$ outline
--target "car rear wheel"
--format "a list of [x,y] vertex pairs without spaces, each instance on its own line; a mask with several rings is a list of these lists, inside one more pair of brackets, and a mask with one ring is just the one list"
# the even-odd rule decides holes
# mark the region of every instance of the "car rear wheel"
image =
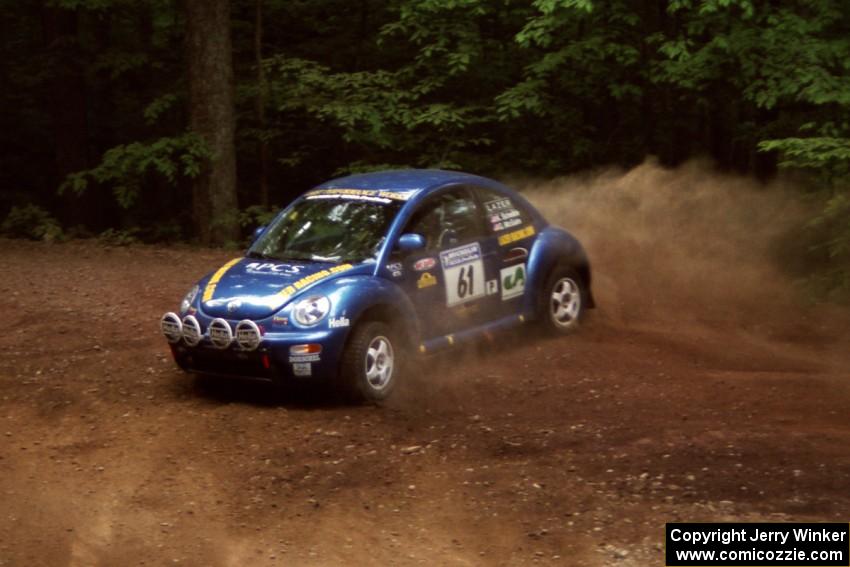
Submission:
[[587,292],[582,280],[573,269],[558,266],[550,275],[538,299],[538,314],[545,330],[554,334],[568,334],[574,332],[578,327],[582,318],[587,302]]
[[346,393],[356,401],[380,401],[386,399],[394,388],[399,368],[399,346],[395,340],[392,328],[380,321],[365,321],[355,327],[343,355],[341,370],[342,385]]

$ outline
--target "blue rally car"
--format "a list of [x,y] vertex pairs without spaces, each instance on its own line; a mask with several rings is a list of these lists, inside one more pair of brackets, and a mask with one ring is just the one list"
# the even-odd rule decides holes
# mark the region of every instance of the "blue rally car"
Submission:
[[495,181],[470,174],[437,170],[398,170],[349,176],[329,181],[303,194],[266,226],[256,230],[255,239],[244,257],[233,259],[200,280],[183,299],[178,313],[165,313],[160,325],[179,367],[191,372],[282,380],[328,379],[357,400],[386,399],[401,376],[402,363],[421,353],[426,353],[532,320],[550,332],[567,334],[576,328],[586,308],[593,307],[590,267],[585,251],[573,235],[550,225],[521,195]]

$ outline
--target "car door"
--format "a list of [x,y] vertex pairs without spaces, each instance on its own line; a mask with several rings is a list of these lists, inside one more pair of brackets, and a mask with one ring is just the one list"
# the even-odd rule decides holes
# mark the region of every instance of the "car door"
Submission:
[[484,240],[484,247],[493,251],[494,271],[498,280],[498,293],[493,296],[488,311],[494,319],[521,313],[528,278],[527,263],[531,248],[537,235],[532,216],[518,200],[512,198],[509,194],[487,188],[477,187],[475,191],[486,219],[485,223],[488,236]]
[[414,211],[403,232],[421,234],[427,243],[424,249],[410,254],[401,259],[404,273],[409,275],[399,284],[406,288],[417,310],[425,339],[450,334],[478,325],[487,318],[487,298],[495,293],[498,278],[496,251],[485,242],[488,238],[482,210],[471,189],[466,187],[453,187],[430,196]]

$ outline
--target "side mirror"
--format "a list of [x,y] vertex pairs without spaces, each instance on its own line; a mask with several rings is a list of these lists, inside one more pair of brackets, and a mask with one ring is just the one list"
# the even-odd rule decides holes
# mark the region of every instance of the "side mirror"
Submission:
[[412,252],[418,250],[424,249],[426,245],[425,239],[422,235],[414,233],[407,233],[400,236],[397,246],[398,249],[405,252]]
[[266,226],[261,226],[257,228],[254,230],[252,238],[251,243],[252,244],[262,235],[266,228]]

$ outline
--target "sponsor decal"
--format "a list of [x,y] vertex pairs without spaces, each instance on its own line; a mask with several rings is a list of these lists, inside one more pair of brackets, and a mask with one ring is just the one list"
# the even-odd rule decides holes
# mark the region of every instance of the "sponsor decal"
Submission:
[[480,246],[477,242],[445,251],[440,253],[441,262],[444,269],[451,268],[477,260],[481,259],[481,253]]
[[178,343],[182,337],[182,323],[179,317],[175,313],[168,313],[164,314],[160,321],[160,325],[163,335],[167,338],[170,343]]
[[297,275],[304,269],[304,265],[282,264],[257,262],[252,262],[245,266],[247,272],[254,274],[277,274],[286,276]]
[[435,277],[429,272],[424,272],[420,277],[417,282],[417,288],[420,289],[431,287],[436,285],[437,281]]
[[532,236],[536,233],[533,225],[529,225],[522,228],[499,236],[498,241],[500,246],[504,246],[523,239]]
[[502,284],[502,300],[506,300],[523,295],[526,278],[526,267],[524,263],[516,266],[501,269],[500,273],[500,277]]
[[221,349],[227,348],[231,344],[233,337],[232,331],[230,326],[224,319],[216,318],[210,324],[208,328],[208,332],[210,339],[214,347]]
[[423,271],[431,269],[436,266],[436,260],[431,257],[426,257],[418,260],[414,263],[413,268],[416,271]]
[[518,260],[524,259],[528,257],[528,250],[524,248],[520,247],[515,247],[505,254],[503,258],[503,262],[506,263],[514,262]]
[[440,253],[446,287],[447,305],[452,306],[486,296],[484,268],[480,246],[477,242],[445,251]]
[[335,318],[331,317],[328,324],[329,328],[342,328],[350,326],[350,322],[348,318],[344,317]]
[[392,277],[398,278],[402,276],[402,272],[403,268],[401,263],[396,262],[396,263],[387,264],[386,269],[391,272]]
[[282,316],[277,316],[277,315],[273,317],[272,321],[273,325],[280,326],[286,326],[290,323],[288,317]]
[[280,291],[279,295],[286,297],[293,295],[298,291],[311,284],[335,274],[337,274],[349,270],[354,266],[351,264],[344,264],[316,272],[297,281],[292,284],[287,286]]
[[203,302],[207,302],[213,299],[214,294],[217,284],[229,269],[243,258],[237,258],[230,261],[217,270],[210,279],[205,287],[202,299]]
[[509,198],[499,198],[501,199],[492,200],[484,203],[484,206],[487,213],[495,213],[501,211],[514,209],[513,205]]
[[499,289],[498,280],[496,279],[491,279],[486,282],[486,290],[487,295],[492,295],[498,293]]
[[414,192],[361,189],[329,188],[327,189],[319,189],[311,191],[306,194],[306,199],[315,199],[330,198],[369,201],[387,203],[391,201],[406,201],[410,199]]
[[311,363],[307,362],[297,362],[292,364],[293,374],[296,376],[312,376],[312,367]]
[[[518,216],[514,218],[504,219],[497,217],[491,217],[490,220],[493,231],[497,232],[511,228],[522,224],[522,219]],[[518,211],[517,215],[519,215]]]
[[310,354],[306,355],[289,355],[289,362],[294,363],[303,363],[316,362],[320,361],[320,354]]
[[240,348],[244,350],[254,350],[260,345],[262,331],[260,329],[253,321],[247,320],[243,320],[236,326],[236,341]]
[[183,338],[187,345],[192,346],[198,345],[202,339],[200,324],[196,318],[191,315],[187,315],[182,319],[183,329]]
[[509,199],[504,198],[491,201],[485,203],[485,207],[492,230],[497,232],[520,225],[522,223],[521,214]]

